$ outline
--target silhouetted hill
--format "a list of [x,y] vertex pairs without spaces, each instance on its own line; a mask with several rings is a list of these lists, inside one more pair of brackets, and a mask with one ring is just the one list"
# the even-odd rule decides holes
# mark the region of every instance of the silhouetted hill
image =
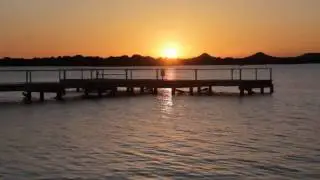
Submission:
[[319,63],[320,61],[320,53],[308,53],[304,54],[300,56],[297,57],[298,60],[302,63],[308,63],[310,62],[315,63]]
[[269,58],[273,58],[273,57],[262,52],[258,52],[258,53],[252,55],[247,58],[261,58],[265,59]]
[[85,56],[80,55],[72,56],[65,56],[42,58],[25,59],[21,58],[6,58],[0,59],[0,66],[151,66],[174,65],[249,65],[272,64],[291,64],[314,63],[320,63],[320,53],[309,53],[296,57],[274,57],[261,52],[260,52],[244,58],[224,58],[214,57],[206,53],[204,53],[197,57],[187,59],[173,60],[162,59],[160,58],[156,59],[152,57],[139,55],[137,54],[130,57],[128,56],[122,56],[103,58],[99,57]]
[[211,62],[217,61],[217,58],[212,56],[207,53],[204,53],[200,55],[200,56],[188,59],[185,59],[184,64],[185,65],[200,65],[198,64],[205,65],[209,65],[213,63]]
[[272,64],[276,63],[279,59],[279,58],[268,55],[262,52],[258,52],[258,53],[252,55],[244,58],[241,58],[238,60],[242,62],[239,64],[245,64],[243,65],[248,64]]

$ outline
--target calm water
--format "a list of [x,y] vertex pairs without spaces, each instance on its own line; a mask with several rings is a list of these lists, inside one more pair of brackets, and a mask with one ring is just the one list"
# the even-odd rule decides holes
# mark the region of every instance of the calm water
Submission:
[[[320,65],[292,65],[288,66],[274,66],[275,94],[262,96],[258,95],[243,98],[233,95],[205,96],[171,96],[170,90],[164,89],[156,96],[151,95],[126,97],[110,98],[99,100],[85,100],[71,99],[61,103],[50,100],[43,104],[24,105],[19,102],[22,95],[13,93],[0,94],[0,164],[0,179],[8,180],[31,179],[168,179],[320,179],[320,80]],[[15,78],[9,75],[1,79]]]

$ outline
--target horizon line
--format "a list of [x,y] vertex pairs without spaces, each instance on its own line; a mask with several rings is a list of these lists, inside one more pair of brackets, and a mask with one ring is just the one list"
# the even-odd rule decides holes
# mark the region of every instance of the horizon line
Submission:
[[6,59],[24,59],[28,60],[35,59],[53,58],[74,57],[78,56],[87,57],[93,57],[105,59],[109,58],[126,57],[124,56],[131,58],[134,56],[149,57],[155,59],[168,59],[183,60],[196,58],[206,54],[213,58],[222,59],[229,59],[227,58],[238,59],[246,58],[259,54],[263,54],[267,56],[270,56],[274,58],[291,58],[298,57],[309,54],[320,54],[320,50],[319,52],[307,52],[296,55],[286,56],[276,56],[266,53],[262,52],[258,52],[244,56],[240,57],[228,56],[223,57],[219,56],[215,56],[209,53],[207,53],[205,52],[197,56],[187,57],[168,58],[164,57],[156,57],[149,55],[136,54],[128,55],[127,54],[121,55],[100,56],[96,55],[73,54],[69,55],[62,55],[42,56],[25,57],[15,56],[17,57],[11,56],[0,56],[0,58],[1,60]]

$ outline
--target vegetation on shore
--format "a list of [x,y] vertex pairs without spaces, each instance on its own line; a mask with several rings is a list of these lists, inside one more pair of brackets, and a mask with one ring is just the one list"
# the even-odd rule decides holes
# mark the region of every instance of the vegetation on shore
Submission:
[[320,63],[320,53],[310,53],[295,57],[274,57],[260,52],[248,57],[242,58],[224,58],[214,57],[206,53],[203,54],[197,57],[186,59],[171,59],[155,58],[148,56],[134,55],[130,57],[128,56],[109,57],[107,58],[87,56],[78,55],[74,56],[53,57],[43,58],[34,58],[30,59],[18,58],[6,58],[0,59],[0,66],[152,66],[175,65],[250,65],[273,64],[295,64],[316,63]]

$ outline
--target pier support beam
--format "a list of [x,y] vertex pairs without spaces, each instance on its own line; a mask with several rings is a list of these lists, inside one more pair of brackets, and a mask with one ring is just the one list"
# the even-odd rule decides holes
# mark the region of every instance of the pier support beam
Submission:
[[270,94],[273,94],[274,92],[274,86],[272,84],[270,87]]
[[115,87],[113,88],[112,88],[110,92],[110,96],[114,97],[115,96],[116,96],[117,91],[118,93],[118,89],[119,88]]
[[101,99],[102,95],[102,91],[103,93],[102,89],[98,89],[98,97],[100,97]]
[[245,95],[244,90],[244,88],[240,88],[240,97],[243,97]]
[[32,93],[29,91],[25,92],[23,92],[24,100],[25,103],[31,103],[32,101]]
[[172,88],[172,95],[175,95],[176,93],[176,88]]
[[127,92],[131,94],[134,94],[134,87],[127,87]]
[[261,87],[260,89],[260,93],[262,94],[266,93],[264,91],[264,87]]
[[208,94],[211,95],[213,94],[213,91],[212,86],[209,86]]
[[254,94],[253,90],[251,89],[253,88],[248,88],[247,91],[248,91],[248,95],[250,95],[250,96]]
[[153,94],[156,95],[158,94],[158,88],[153,88]]
[[144,92],[144,87],[140,87],[140,93],[143,94]]
[[87,97],[89,96],[89,91],[90,90],[86,89],[84,91],[84,96]]
[[63,100],[62,95],[63,97],[63,92],[62,91],[58,91],[56,94],[56,100],[58,101],[62,101]]
[[197,87],[197,93],[200,94],[201,94],[201,87]]
[[194,87],[190,87],[189,89],[191,97],[192,96],[194,95],[193,88]]
[[44,92],[40,92],[40,101],[43,102],[44,100]]

